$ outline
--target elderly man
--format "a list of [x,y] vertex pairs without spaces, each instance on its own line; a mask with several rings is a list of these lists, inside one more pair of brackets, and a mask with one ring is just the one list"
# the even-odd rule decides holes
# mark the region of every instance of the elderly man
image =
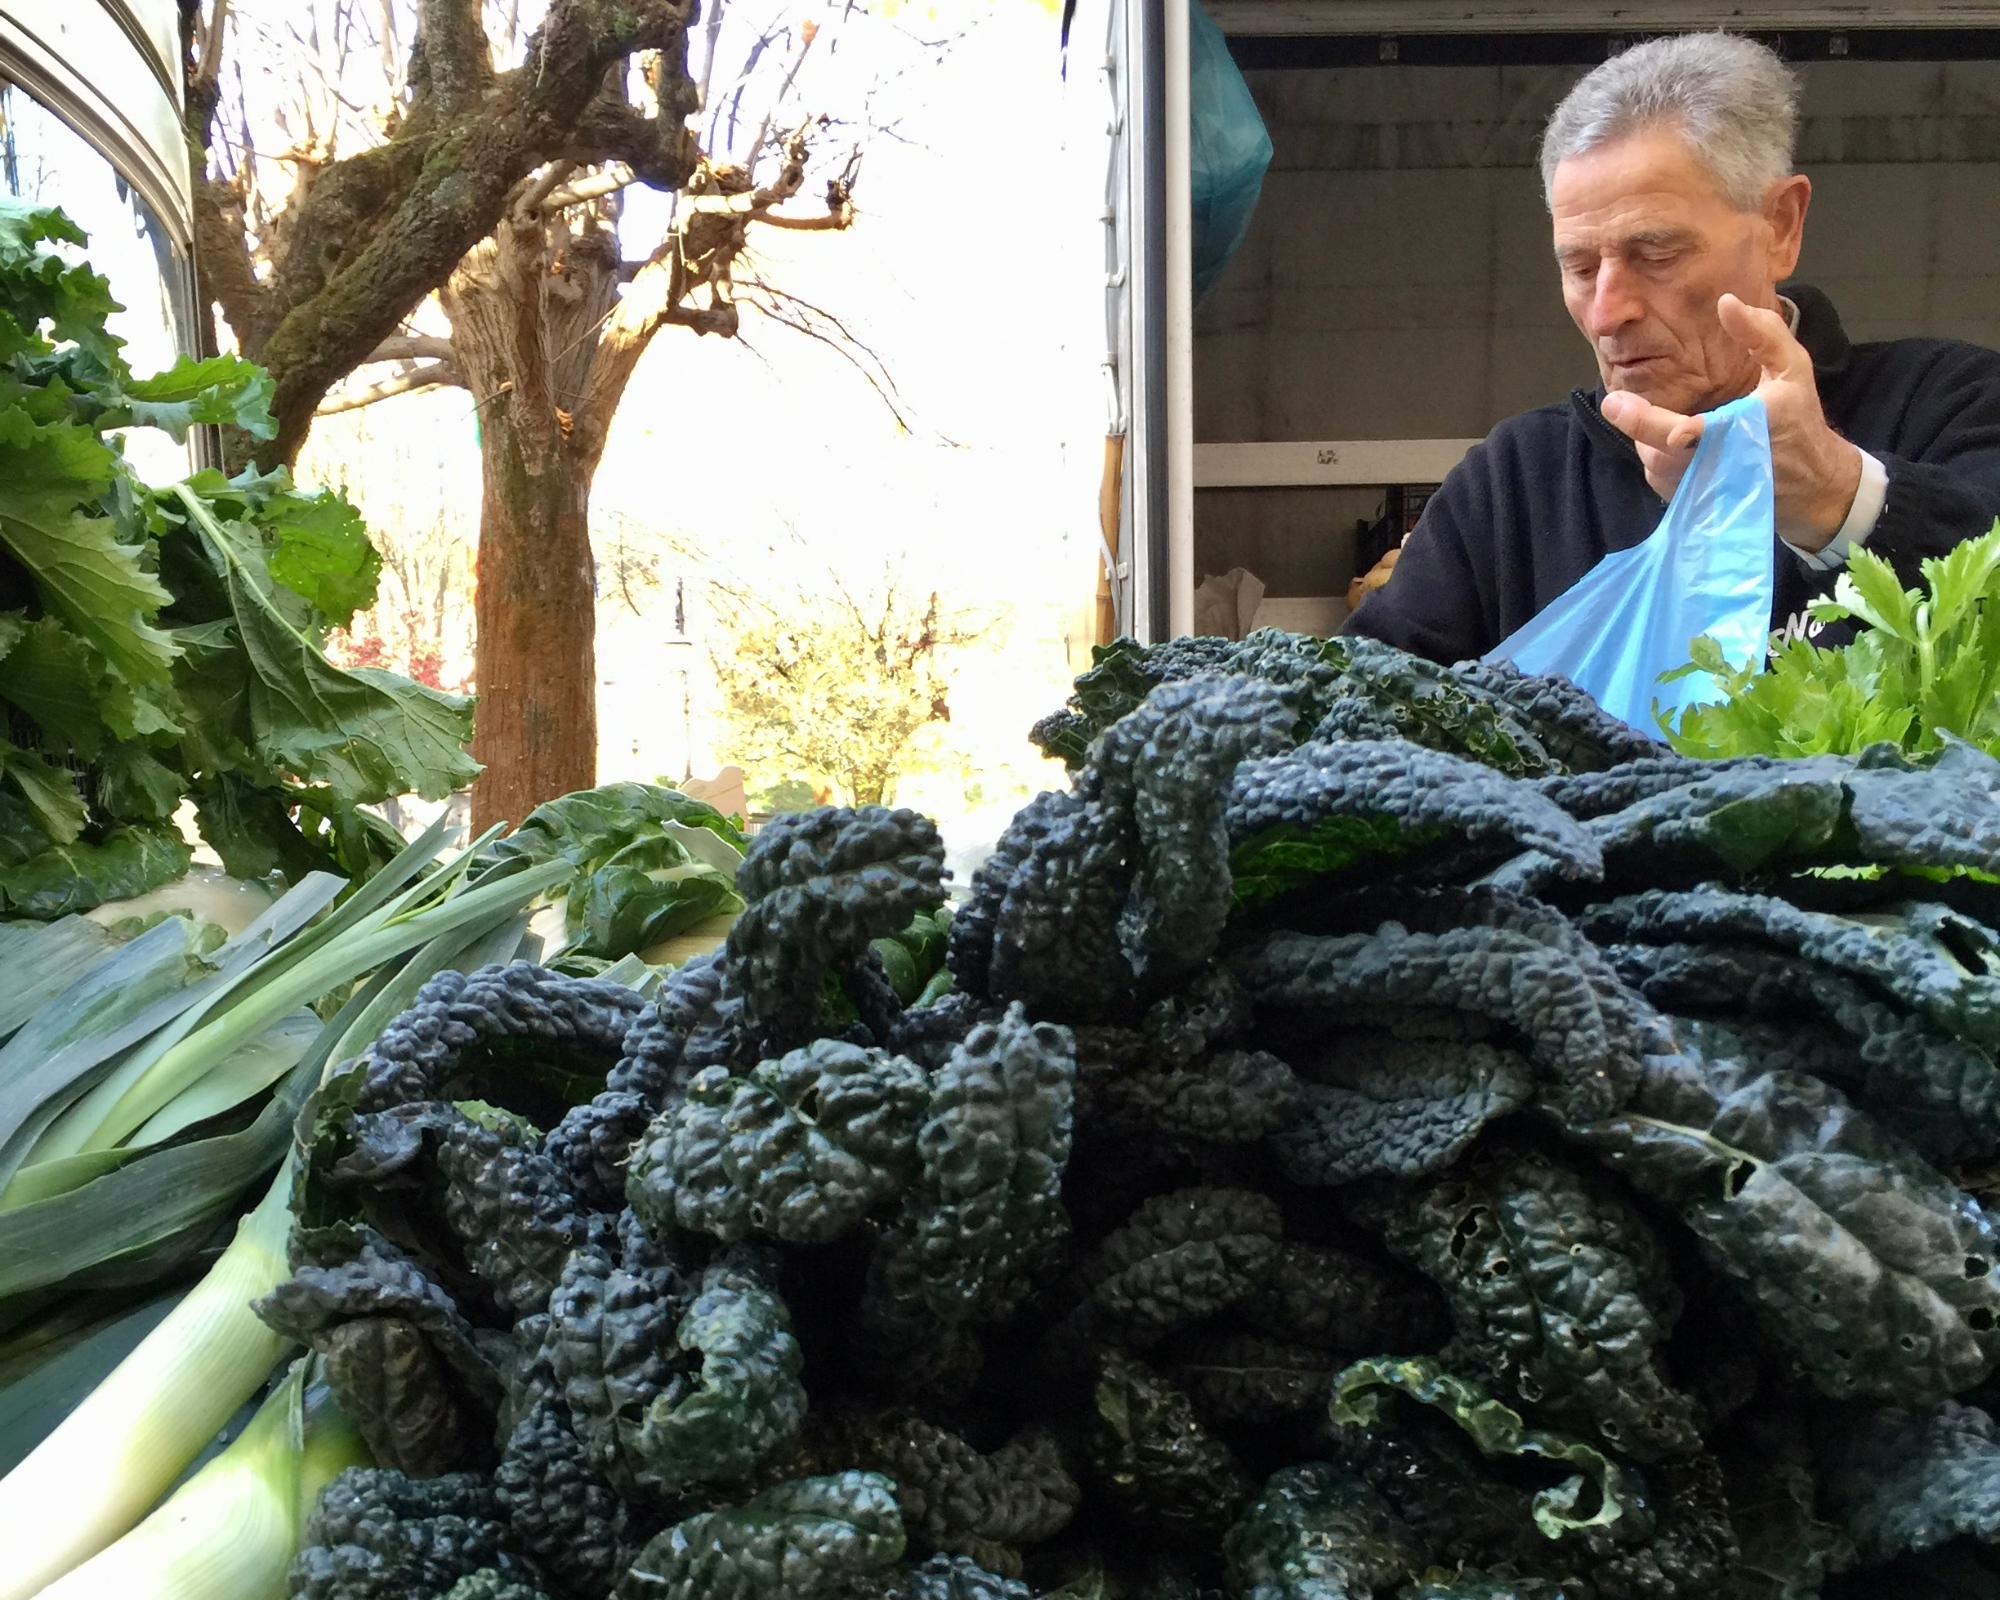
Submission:
[[1592,70],[1556,109],[1544,136],[1541,165],[1566,307],[1598,359],[1601,387],[1500,423],[1432,497],[1387,581],[1364,599],[1346,626],[1445,663],[1484,654],[1561,594],[1609,552],[1639,544],[1655,527],[1701,435],[1703,412],[1755,391],[1769,410],[1777,539],[1773,630],[1811,632],[1822,645],[1846,642],[1853,626],[1807,622],[1808,603],[1831,592],[1849,552],[1864,544],[1914,585],[1919,561],[1989,529],[2000,512],[2000,354],[1958,341],[1925,338],[1852,345],[1827,297],[1803,285],[1786,285],[1799,257],[1812,184],[1792,167],[1799,87],[1775,55],[1751,41],[1711,32],[1644,43]]

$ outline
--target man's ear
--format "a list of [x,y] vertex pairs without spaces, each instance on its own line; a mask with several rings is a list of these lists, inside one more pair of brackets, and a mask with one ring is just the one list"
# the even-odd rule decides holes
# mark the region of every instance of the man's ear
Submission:
[[1772,185],[1765,198],[1763,209],[1764,218],[1771,231],[1768,270],[1774,284],[1789,278],[1796,269],[1802,248],[1804,224],[1812,192],[1811,180],[1805,174],[1794,174]]

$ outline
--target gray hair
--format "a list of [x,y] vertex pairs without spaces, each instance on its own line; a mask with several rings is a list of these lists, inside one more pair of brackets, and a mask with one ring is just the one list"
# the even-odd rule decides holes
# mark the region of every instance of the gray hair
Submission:
[[1550,196],[1556,166],[1563,161],[1646,127],[1677,128],[1740,211],[1758,209],[1770,185],[1791,174],[1799,110],[1800,80],[1773,51],[1754,41],[1720,32],[1702,32],[1646,41],[1606,61],[1581,79],[1553,112],[1543,136],[1540,163],[1546,198]]

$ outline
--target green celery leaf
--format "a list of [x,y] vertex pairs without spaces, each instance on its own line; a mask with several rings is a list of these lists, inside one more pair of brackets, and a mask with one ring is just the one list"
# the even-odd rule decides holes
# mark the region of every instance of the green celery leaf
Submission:
[[44,920],[144,893],[182,875],[191,863],[191,853],[176,827],[166,824],[114,827],[101,842],[53,845],[22,862],[0,869],[0,913]]
[[1863,621],[1908,643],[1917,643],[1916,605],[1920,596],[1904,589],[1889,564],[1865,550],[1856,551],[1836,585],[1836,601]]
[[267,562],[271,577],[306,600],[334,629],[348,626],[355,611],[369,609],[375,602],[381,563],[359,512],[340,495],[326,492],[310,496],[287,494],[272,497],[259,520],[273,543]]
[[1979,538],[1967,540],[1953,547],[1944,558],[1925,558],[1920,566],[1931,593],[1931,628],[1937,636],[1947,631],[1979,601],[1995,597],[1996,585],[2000,585],[2000,539],[1993,536],[2000,531],[2000,522],[1996,522],[1994,530]]
[[235,426],[261,440],[276,434],[276,423],[269,410],[275,384],[265,369],[236,355],[223,354],[201,360],[183,354],[169,369],[145,379],[127,381],[122,388],[132,422],[164,430],[178,441],[184,440],[191,425],[205,423]]

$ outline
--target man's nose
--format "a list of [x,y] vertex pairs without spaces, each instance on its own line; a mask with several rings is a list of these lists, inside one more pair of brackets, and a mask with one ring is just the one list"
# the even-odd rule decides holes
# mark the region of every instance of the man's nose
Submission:
[[1587,312],[1587,331],[1592,338],[1604,338],[1645,316],[1645,304],[1632,275],[1623,262],[1613,256],[1601,261],[1597,271]]

